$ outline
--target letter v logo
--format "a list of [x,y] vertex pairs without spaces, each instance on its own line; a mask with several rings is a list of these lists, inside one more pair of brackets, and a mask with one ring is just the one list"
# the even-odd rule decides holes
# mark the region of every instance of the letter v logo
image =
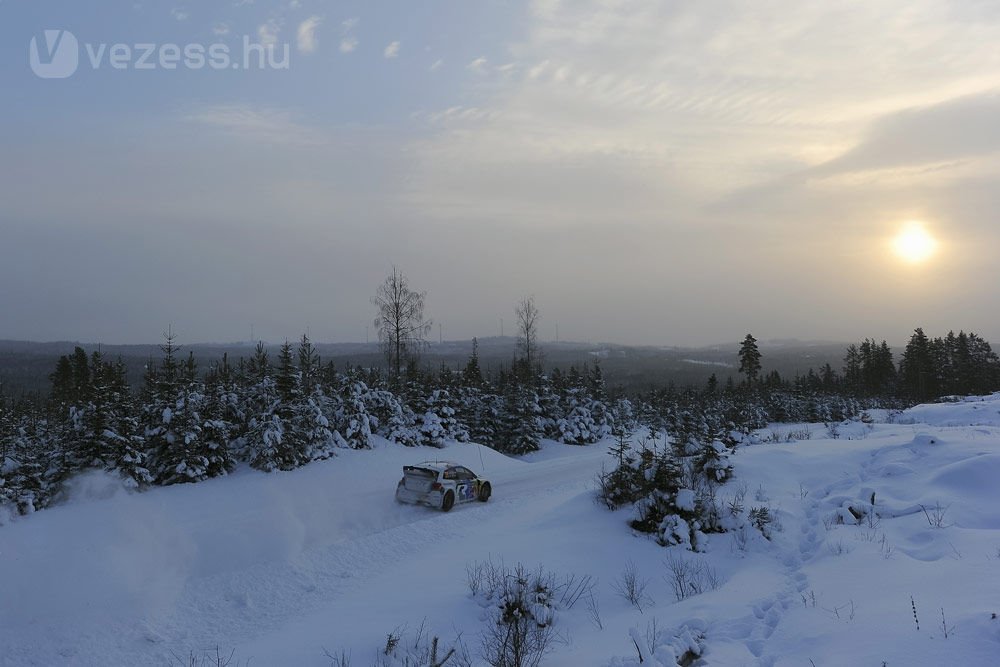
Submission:
[[79,45],[75,36],[67,30],[44,30],[42,38],[32,37],[29,47],[29,60],[32,71],[39,77],[48,79],[57,78],[67,78],[73,75],[77,69],[79,61]]

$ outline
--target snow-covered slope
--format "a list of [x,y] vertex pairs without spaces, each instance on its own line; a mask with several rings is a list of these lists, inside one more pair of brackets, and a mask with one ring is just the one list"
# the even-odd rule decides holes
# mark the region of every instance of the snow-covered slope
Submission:
[[[994,665],[1000,650],[1000,565],[1000,395],[974,401],[918,407],[883,424],[846,426],[839,440],[826,439],[823,427],[813,428],[813,439],[746,446],[733,457],[737,478],[719,491],[724,502],[745,486],[747,505],[768,505],[780,521],[770,541],[755,533],[744,542],[731,534],[713,535],[705,555],[665,549],[627,529],[628,509],[613,514],[593,501],[593,478],[609,459],[605,446],[575,447],[548,443],[542,452],[517,461],[476,445],[454,445],[444,450],[413,450],[381,442],[374,452],[353,452],[291,472],[270,475],[249,471],[199,484],[128,494],[102,474],[78,478],[68,503],[0,527],[0,664],[178,664],[218,646],[236,665],[329,665],[325,652],[350,654],[353,665],[369,665],[390,630],[421,626],[450,640],[459,632],[475,656],[484,613],[466,585],[466,565],[491,559],[543,567],[556,574],[594,575],[601,628],[583,604],[557,612],[555,626],[561,638],[544,665],[638,664],[632,636],[656,648],[684,626],[705,636],[705,665],[764,665]],[[489,503],[460,506],[448,514],[394,503],[392,493],[403,464],[438,457],[458,460],[493,479],[494,497]],[[719,588],[675,602],[665,559],[670,553],[714,569]],[[636,566],[652,604],[641,612],[616,593],[614,585],[628,561]]]

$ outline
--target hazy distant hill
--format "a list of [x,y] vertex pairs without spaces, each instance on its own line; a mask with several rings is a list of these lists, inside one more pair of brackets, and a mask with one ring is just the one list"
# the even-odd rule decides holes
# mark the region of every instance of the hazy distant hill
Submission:
[[[637,390],[673,382],[676,386],[703,385],[714,372],[721,383],[731,376],[738,376],[737,343],[700,348],[639,346],[574,342],[546,342],[541,345],[546,366],[568,367],[600,363],[609,386]],[[89,352],[98,349],[97,344],[83,344],[67,341],[39,343],[35,342],[0,340],[0,378],[4,393],[48,392],[48,377],[60,355],[69,354],[78,344]],[[829,362],[839,371],[847,343],[782,340],[760,342],[764,371],[776,370],[790,377]],[[381,366],[385,361],[376,343],[317,343],[316,347],[325,362],[331,360],[339,367],[346,365]],[[127,364],[133,386],[139,386],[147,361],[159,359],[161,354],[158,344],[102,345],[101,349],[108,358],[122,358]],[[227,354],[233,363],[252,354],[253,344],[245,342],[181,345],[181,356],[193,352],[202,371]],[[472,350],[472,340],[432,342],[421,359],[422,366],[460,368],[465,364]],[[513,337],[487,337],[478,340],[482,368],[492,371],[509,364],[515,354],[516,342]],[[278,344],[266,344],[271,357],[276,358]]]

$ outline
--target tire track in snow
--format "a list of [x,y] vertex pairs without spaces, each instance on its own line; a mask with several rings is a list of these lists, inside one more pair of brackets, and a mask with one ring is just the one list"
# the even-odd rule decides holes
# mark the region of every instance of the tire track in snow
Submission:
[[[367,525],[363,519],[345,521],[341,508],[331,509],[331,520],[342,522],[344,530],[340,539],[317,541],[286,559],[261,562],[246,567],[189,578],[171,608],[107,630],[108,635],[117,636],[120,655],[113,660],[133,664],[148,660],[151,650],[168,662],[177,655],[185,656],[194,648],[220,644],[238,646],[299,617],[318,612],[364,588],[373,578],[425,552],[459,540],[490,522],[507,520],[542,497],[576,492],[593,478],[605,456],[603,447],[596,447],[572,456],[528,463],[513,470],[487,475],[494,487],[494,496],[488,504],[464,504],[445,514],[429,508],[396,505],[391,488],[355,494],[349,507],[364,506],[379,522]],[[253,522],[254,516],[242,516],[241,520]],[[88,664],[83,656],[77,656],[79,664]]]

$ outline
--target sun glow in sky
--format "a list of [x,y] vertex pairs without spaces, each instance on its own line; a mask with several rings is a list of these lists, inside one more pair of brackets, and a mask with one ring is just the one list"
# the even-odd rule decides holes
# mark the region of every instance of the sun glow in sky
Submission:
[[894,252],[902,259],[913,264],[919,264],[933,256],[937,249],[937,242],[921,222],[909,222],[896,236],[893,241]]

